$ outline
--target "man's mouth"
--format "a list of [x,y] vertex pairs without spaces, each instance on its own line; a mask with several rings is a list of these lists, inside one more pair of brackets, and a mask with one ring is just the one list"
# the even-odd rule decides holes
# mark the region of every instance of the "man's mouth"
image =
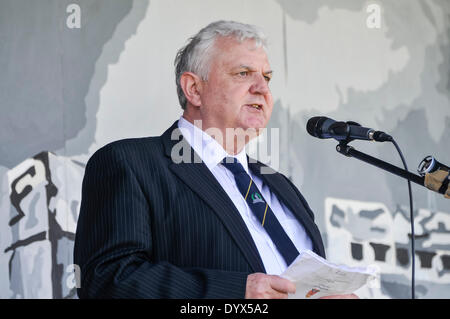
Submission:
[[252,108],[257,110],[261,110],[262,109],[262,105],[260,104],[248,104],[246,105]]

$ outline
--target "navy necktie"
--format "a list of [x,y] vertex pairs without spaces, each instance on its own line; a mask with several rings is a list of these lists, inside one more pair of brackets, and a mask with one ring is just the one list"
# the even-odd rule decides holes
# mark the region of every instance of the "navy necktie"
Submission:
[[253,213],[261,223],[263,227],[267,232],[288,266],[292,263],[299,253],[295,246],[290,239],[284,230],[271,209],[266,202],[261,193],[243,167],[236,158],[229,157],[224,159],[222,163],[228,170],[232,172],[239,190]]

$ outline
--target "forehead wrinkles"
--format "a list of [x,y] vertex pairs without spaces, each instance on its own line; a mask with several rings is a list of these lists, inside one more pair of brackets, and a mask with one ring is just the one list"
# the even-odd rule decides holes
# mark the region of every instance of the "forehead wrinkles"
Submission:
[[220,37],[215,42],[211,50],[209,61],[210,66],[214,64],[218,64],[222,66],[226,65],[229,66],[238,67],[241,65],[245,65],[256,69],[257,67],[255,58],[259,60],[253,53],[256,53],[256,56],[260,56],[264,64],[262,68],[269,70],[270,66],[266,52],[263,46],[258,46],[255,40],[251,39],[247,39],[241,42],[233,38],[227,37]]

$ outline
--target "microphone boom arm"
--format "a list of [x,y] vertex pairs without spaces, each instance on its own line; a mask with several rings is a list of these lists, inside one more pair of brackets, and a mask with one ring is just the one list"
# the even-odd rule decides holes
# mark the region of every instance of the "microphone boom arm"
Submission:
[[366,154],[355,149],[351,146],[347,145],[347,141],[344,141],[339,143],[336,147],[336,151],[348,157],[353,157],[382,169],[389,172],[393,174],[404,178],[411,181],[424,187],[424,177],[414,174],[408,171]]

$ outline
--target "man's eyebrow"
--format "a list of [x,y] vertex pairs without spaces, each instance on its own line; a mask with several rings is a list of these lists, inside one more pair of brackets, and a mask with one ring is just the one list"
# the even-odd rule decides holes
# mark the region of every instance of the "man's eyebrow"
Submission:
[[239,65],[239,66],[235,68],[240,69],[246,69],[250,71],[255,71],[257,70],[253,68],[253,67],[245,65]]
[[[250,66],[244,65],[240,65],[240,66],[236,68],[241,69],[246,69],[252,72],[256,72],[257,70],[254,68]],[[262,73],[266,75],[273,74],[273,70],[267,70],[269,71],[265,71]]]

